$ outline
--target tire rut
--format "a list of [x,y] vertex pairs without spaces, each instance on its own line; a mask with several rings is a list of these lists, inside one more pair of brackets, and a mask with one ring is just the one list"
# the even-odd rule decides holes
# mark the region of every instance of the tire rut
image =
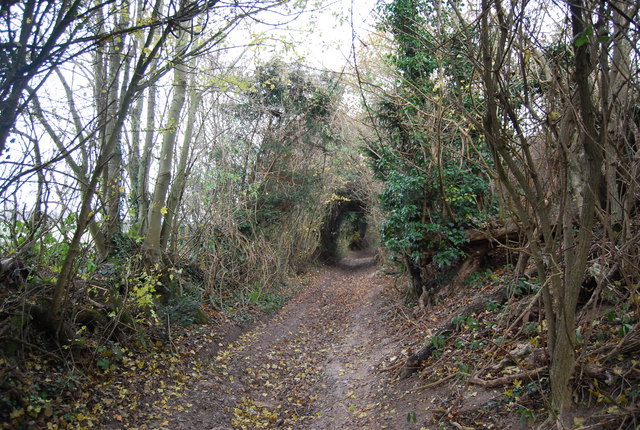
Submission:
[[387,400],[388,382],[376,369],[386,356],[398,350],[398,341],[391,336],[381,317],[385,300],[382,294],[388,280],[376,274],[373,257],[364,257],[347,259],[339,265],[321,269],[312,283],[298,294],[269,321],[246,333],[212,357],[208,357],[201,377],[193,382],[180,401],[183,406],[170,408],[181,412],[151,424],[150,428],[199,429],[217,430],[226,429],[360,429],[397,428],[391,424],[398,421],[398,415]]

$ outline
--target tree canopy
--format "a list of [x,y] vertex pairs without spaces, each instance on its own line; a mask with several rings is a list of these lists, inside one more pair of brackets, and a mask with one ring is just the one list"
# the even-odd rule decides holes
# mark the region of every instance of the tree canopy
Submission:
[[[0,360],[17,363],[32,353],[57,357],[64,364],[114,348],[149,348],[171,342],[171,324],[206,323],[205,307],[244,319],[252,305],[274,310],[291,294],[289,279],[319,261],[336,263],[352,249],[376,248],[381,261],[406,279],[406,301],[425,313],[445,298],[464,290],[488,273],[501,273],[501,285],[490,296],[492,305],[520,310],[503,334],[491,334],[495,349],[529,329],[529,347],[545,356],[544,372],[528,375],[538,390],[550,396],[545,408],[556,426],[568,425],[575,402],[605,401],[626,411],[617,422],[620,426],[636,418],[639,395],[632,379],[607,391],[586,380],[590,365],[604,367],[618,360],[638,372],[630,357],[638,352],[640,224],[639,4],[627,0],[495,1],[379,0],[374,10],[375,25],[365,38],[352,22],[352,59],[342,70],[318,70],[295,55],[289,43],[276,50],[270,31],[325,7],[296,1],[26,0],[0,4],[0,282]],[[480,312],[470,293],[469,315],[444,327],[408,358],[407,375],[441,352],[450,333]],[[0,387],[13,396],[0,405],[2,419],[20,427],[28,417],[15,415],[30,394],[15,389],[15,378]],[[614,308],[617,334],[595,331]],[[106,364],[87,358],[87,368]]]

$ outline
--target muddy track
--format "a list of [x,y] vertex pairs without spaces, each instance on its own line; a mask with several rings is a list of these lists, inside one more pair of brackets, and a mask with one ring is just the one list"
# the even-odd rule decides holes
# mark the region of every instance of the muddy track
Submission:
[[384,359],[400,349],[399,340],[393,335],[393,329],[384,321],[386,300],[382,293],[390,281],[377,273],[373,257],[357,254],[336,266],[322,268],[311,283],[295,297],[271,320],[249,331],[213,356],[202,358],[206,361],[201,378],[193,381],[179,401],[180,405],[171,405],[170,409],[178,412],[162,420],[148,423],[148,428],[195,429],[273,428],[292,429],[355,429],[420,428],[414,424],[408,425],[406,418],[407,411],[415,411],[423,400],[405,399],[393,389],[389,377],[377,370]]

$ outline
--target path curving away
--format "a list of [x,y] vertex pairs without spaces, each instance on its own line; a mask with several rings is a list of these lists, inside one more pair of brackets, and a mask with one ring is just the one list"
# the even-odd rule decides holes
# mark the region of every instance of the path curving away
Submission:
[[310,284],[295,297],[269,321],[242,335],[236,341],[209,357],[204,357],[204,370],[197,380],[192,380],[177,404],[170,405],[171,415],[147,424],[149,428],[194,429],[218,430],[227,429],[368,429],[421,428],[416,424],[407,422],[407,411],[425,410],[426,399],[403,398],[408,392],[398,392],[389,376],[378,371],[382,361],[400,349],[399,341],[385,320],[385,289],[391,281],[378,273],[372,256],[365,253],[356,253],[338,265],[320,269]]

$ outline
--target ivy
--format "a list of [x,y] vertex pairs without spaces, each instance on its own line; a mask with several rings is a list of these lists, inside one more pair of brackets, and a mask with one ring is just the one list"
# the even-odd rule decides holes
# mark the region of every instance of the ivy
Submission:
[[[429,121],[440,103],[447,103],[447,97],[452,97],[466,105],[480,106],[481,101],[469,91],[467,80],[473,66],[460,55],[443,58],[437,57],[436,31],[448,31],[447,27],[435,29],[431,23],[435,21],[436,11],[431,2],[417,0],[395,0],[379,8],[383,18],[380,29],[392,35],[397,49],[386,58],[397,73],[396,88],[383,96],[377,106],[376,119],[388,140],[367,152],[378,177],[384,181],[384,190],[379,197],[386,216],[381,229],[381,238],[386,247],[412,265],[421,266],[432,263],[441,270],[464,258],[464,247],[468,241],[465,230],[485,222],[489,179],[481,166],[465,154],[462,134],[443,129],[433,130],[440,124]],[[473,146],[483,159],[483,165],[490,164],[481,137],[470,127],[465,134],[471,137]],[[453,109],[441,109],[452,123],[464,124],[465,120]],[[452,30],[448,48],[454,52],[463,50],[460,40]],[[437,19],[446,24],[450,20],[445,7]]]

